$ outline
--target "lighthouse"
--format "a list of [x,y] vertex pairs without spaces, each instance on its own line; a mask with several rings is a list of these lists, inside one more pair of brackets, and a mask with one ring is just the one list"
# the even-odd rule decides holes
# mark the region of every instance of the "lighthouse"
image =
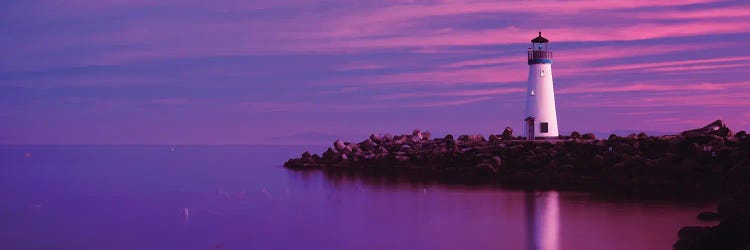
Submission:
[[529,70],[526,108],[526,112],[524,121],[526,138],[530,140],[550,139],[554,139],[559,137],[554,92],[551,66],[552,62],[552,54],[548,49],[549,40],[543,37],[539,31],[539,36],[531,40],[533,46],[528,49],[528,60]]

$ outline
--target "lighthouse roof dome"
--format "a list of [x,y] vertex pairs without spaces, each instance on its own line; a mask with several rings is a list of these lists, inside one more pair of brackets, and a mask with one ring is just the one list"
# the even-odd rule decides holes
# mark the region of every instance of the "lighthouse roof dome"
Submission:
[[549,40],[543,37],[542,36],[540,31],[538,37],[535,38],[530,41],[533,43],[548,43],[549,41]]

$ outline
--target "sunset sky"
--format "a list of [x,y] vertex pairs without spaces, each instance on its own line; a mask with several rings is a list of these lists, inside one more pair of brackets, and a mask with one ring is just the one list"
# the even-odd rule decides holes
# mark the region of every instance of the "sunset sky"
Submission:
[[410,133],[415,127],[438,134],[497,134],[510,125],[520,134],[524,112],[527,73],[526,50],[539,30],[549,40],[554,56],[553,70],[560,131],[566,134],[574,130],[604,132],[622,129],[670,132],[686,130],[723,118],[733,130],[750,130],[750,5],[744,1],[528,1],[266,0],[157,0],[0,0],[0,144],[303,144],[328,142],[338,138],[360,141],[371,133]]

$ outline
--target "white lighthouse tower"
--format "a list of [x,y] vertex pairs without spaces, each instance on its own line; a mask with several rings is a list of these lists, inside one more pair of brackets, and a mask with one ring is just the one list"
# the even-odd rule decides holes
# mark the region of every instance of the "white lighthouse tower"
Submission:
[[539,36],[531,40],[532,46],[528,51],[528,58],[529,70],[527,96],[525,123],[525,130],[526,138],[530,140],[543,139],[554,139],[559,137],[555,101],[551,67],[552,61],[552,54],[548,49],[549,40],[541,36],[541,32],[539,32]]

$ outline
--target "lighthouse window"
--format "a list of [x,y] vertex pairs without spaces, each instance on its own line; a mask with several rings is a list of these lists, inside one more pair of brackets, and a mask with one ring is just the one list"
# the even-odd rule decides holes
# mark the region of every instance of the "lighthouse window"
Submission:
[[548,123],[544,122],[540,123],[540,133],[548,133],[548,129],[549,129]]
[[535,91],[533,90],[531,90],[530,95],[533,96],[535,95]]
[[541,72],[540,76],[543,77],[544,77],[544,70],[541,70]]

